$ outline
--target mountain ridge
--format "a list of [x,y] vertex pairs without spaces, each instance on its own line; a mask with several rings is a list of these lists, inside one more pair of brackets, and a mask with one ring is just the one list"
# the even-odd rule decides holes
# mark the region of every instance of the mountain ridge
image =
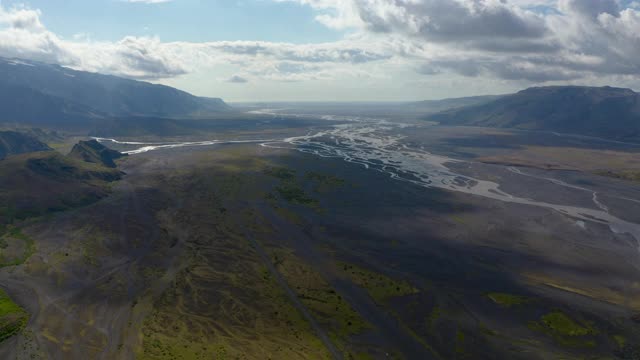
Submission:
[[80,141],[74,146],[69,154],[69,157],[74,158],[91,163],[100,164],[110,168],[116,168],[115,160],[127,155],[106,147],[94,139],[86,141]]
[[167,86],[113,76],[76,70],[56,65],[16,59],[0,58],[0,108],[2,115],[0,122],[14,123],[45,124],[75,126],[98,121],[102,119],[117,116],[141,115],[146,116],[204,116],[208,114],[228,111],[232,109],[222,99],[195,96],[184,91]]
[[640,95],[631,89],[611,87],[567,86],[550,86],[546,87],[532,87],[487,103],[450,110],[427,116],[426,119],[449,125],[461,125],[549,131],[595,136],[619,140],[640,139]]
[[42,151],[19,154],[12,156],[0,161],[0,225],[21,219],[90,204],[108,195],[110,191],[108,184],[118,180],[122,177],[122,173],[116,169],[106,167],[101,164],[93,164],[61,154],[55,151]]
[[15,131],[0,131],[0,160],[1,160],[8,156],[32,152],[45,151],[51,150],[51,148],[47,145],[31,135]]

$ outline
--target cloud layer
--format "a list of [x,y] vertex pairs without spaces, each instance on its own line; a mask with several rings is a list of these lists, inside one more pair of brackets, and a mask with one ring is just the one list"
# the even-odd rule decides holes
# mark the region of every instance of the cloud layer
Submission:
[[40,20],[40,11],[23,8],[5,9],[0,6],[0,56],[23,58],[51,63],[55,63],[79,69],[139,79],[162,79],[182,75],[202,67],[230,64],[240,65],[248,75],[273,79],[290,80],[311,78],[335,64],[357,64],[387,59],[393,56],[382,47],[360,44],[356,41],[342,41],[330,43],[298,45],[283,43],[252,41],[224,41],[199,43],[183,42],[162,42],[156,37],[126,37],[116,42],[97,42],[89,40],[63,39],[47,29]]
[[[634,2],[618,0],[298,0],[273,0],[296,3],[313,8],[317,13],[316,20],[329,27],[346,31],[350,34],[341,41],[316,44],[297,44],[249,41],[185,42],[165,42],[153,37],[126,37],[113,43],[61,38],[43,25],[40,11],[23,7],[6,9],[0,6],[0,56],[25,58],[138,79],[167,79],[212,67],[234,65],[225,81],[244,83],[254,80],[277,81],[301,81],[334,79],[346,76],[385,78],[384,69],[408,69],[423,77],[449,73],[467,77],[478,77],[530,83],[621,80],[637,83],[640,72],[640,12]],[[363,70],[362,64],[372,65],[381,70],[379,74]],[[158,3],[164,0],[128,0],[132,2]]]
[[640,69],[640,11],[634,8],[635,3],[612,0],[562,0],[556,1],[512,0],[382,0],[282,0],[296,2],[313,7],[321,13],[316,19],[330,27],[357,29],[361,32],[402,37],[416,51],[407,55],[422,63],[417,70],[428,75],[449,70],[465,76],[487,75],[509,80],[525,80],[535,82],[556,81],[613,75],[636,77]]

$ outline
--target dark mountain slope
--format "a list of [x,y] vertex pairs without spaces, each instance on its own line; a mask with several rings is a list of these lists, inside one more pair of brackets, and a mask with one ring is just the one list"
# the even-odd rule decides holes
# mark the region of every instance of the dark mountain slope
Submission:
[[428,100],[410,103],[409,106],[412,107],[422,109],[429,112],[437,112],[450,110],[464,107],[484,104],[499,99],[505,95],[487,95],[485,96],[477,96],[457,98],[450,98],[438,100]]
[[116,168],[115,160],[124,156],[125,155],[115,150],[109,149],[95,140],[90,140],[88,141],[81,141],[75,145],[69,155],[69,157],[81,160],[86,162],[104,165],[105,167]]
[[4,83],[0,78],[0,122],[14,124],[24,124],[35,125],[44,127],[79,128],[94,123],[98,120],[103,119],[105,115],[86,106],[74,102],[50,95],[42,93],[38,90],[23,86]]
[[65,125],[108,116],[140,115],[149,116],[197,116],[226,111],[231,108],[220,99],[196,97],[186,92],[171,87],[94,73],[78,71],[67,68],[37,62],[0,58],[0,122],[24,122],[36,124],[44,124],[61,122]]
[[84,162],[64,156],[54,151],[47,151],[16,155],[0,161],[0,225],[18,219],[45,214],[49,212],[62,210],[91,203],[109,194],[108,183],[120,179],[121,175],[120,171],[99,165]]
[[429,116],[428,119],[451,125],[465,125],[539,130],[572,133],[616,139],[640,139],[640,95],[629,89],[602,87],[559,86],[530,88],[485,104],[461,108],[443,112]]
[[0,160],[6,157],[6,156],[31,152],[34,152],[51,150],[48,146],[40,141],[36,138],[27,134],[13,131],[0,131]]

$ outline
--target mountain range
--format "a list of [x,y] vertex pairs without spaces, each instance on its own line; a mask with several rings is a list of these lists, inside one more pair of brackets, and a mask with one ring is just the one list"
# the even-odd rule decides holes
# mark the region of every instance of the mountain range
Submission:
[[483,96],[475,96],[455,98],[449,98],[437,100],[427,100],[409,103],[409,107],[422,110],[423,112],[430,113],[435,113],[453,110],[456,109],[483,104],[500,99],[506,95],[485,95]]
[[[145,126],[168,128],[162,134],[184,128],[184,120],[178,124],[173,119],[198,119],[230,111],[231,107],[219,98],[198,97],[171,87],[106,75],[75,70],[57,65],[14,59],[0,58],[0,122],[10,126],[15,124],[62,129],[81,129],[86,133],[104,133],[100,129],[111,129],[112,133],[122,133],[126,128]],[[640,94],[628,89],[608,87],[565,86],[531,87],[510,95],[481,96],[389,105],[342,105],[338,103],[328,106],[346,114],[368,115],[367,110],[379,115],[419,117],[445,125],[455,125],[509,128],[579,134],[621,140],[640,140]],[[198,127],[191,124],[185,132],[196,132]],[[323,105],[317,111],[327,111],[327,106]]]
[[548,131],[586,135],[621,140],[640,140],[640,94],[629,89],[609,87],[554,86],[552,87],[534,87],[509,95],[503,96],[488,102],[449,110],[427,116],[427,120],[433,120],[445,125],[460,125]]
[[78,126],[108,118],[126,116],[149,116],[182,117],[200,116],[227,111],[231,108],[219,98],[198,97],[171,87],[106,75],[75,70],[61,66],[23,60],[0,58],[0,106],[1,111],[0,122],[29,124],[43,126],[49,125]]

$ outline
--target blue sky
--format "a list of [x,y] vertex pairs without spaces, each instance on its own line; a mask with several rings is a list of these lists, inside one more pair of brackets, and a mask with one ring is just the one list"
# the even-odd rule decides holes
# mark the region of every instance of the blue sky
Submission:
[[310,7],[290,2],[277,2],[262,0],[182,0],[155,4],[137,3],[115,0],[5,0],[1,2],[7,7],[24,4],[42,11],[42,20],[49,29],[62,36],[69,37],[81,33],[87,34],[96,40],[117,40],[129,35],[143,36],[156,35],[164,41],[188,41],[197,42],[223,40],[247,40],[280,41],[298,43],[332,41],[340,39],[343,35],[342,31],[331,30],[314,20],[315,13]]
[[531,86],[564,84],[601,85],[640,88],[640,2],[615,0],[260,0],[0,0],[0,56],[22,58],[58,64],[81,70],[97,72],[170,85],[203,96],[221,97],[229,101],[404,101],[511,92]]

